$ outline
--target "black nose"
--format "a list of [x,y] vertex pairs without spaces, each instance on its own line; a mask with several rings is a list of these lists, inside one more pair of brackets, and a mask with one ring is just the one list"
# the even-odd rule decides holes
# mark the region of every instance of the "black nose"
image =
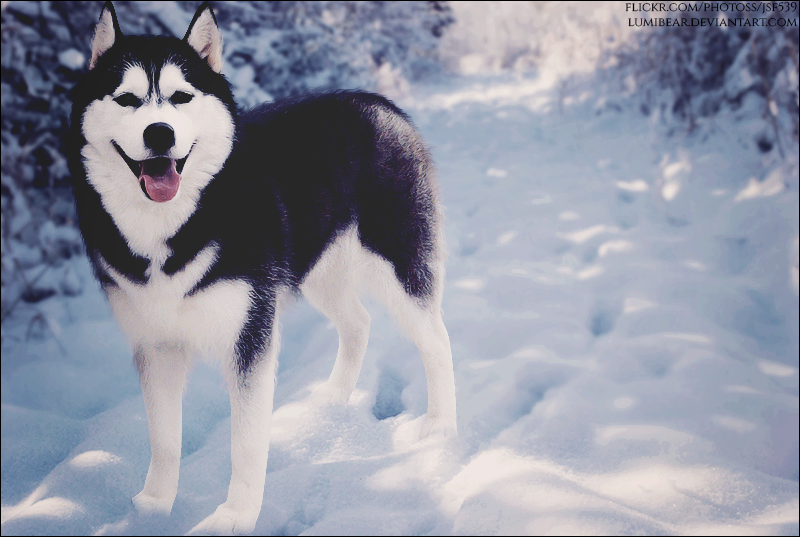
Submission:
[[150,125],[144,130],[143,136],[145,146],[152,150],[156,154],[161,155],[165,154],[173,146],[175,142],[174,132],[171,126],[165,123],[155,123]]

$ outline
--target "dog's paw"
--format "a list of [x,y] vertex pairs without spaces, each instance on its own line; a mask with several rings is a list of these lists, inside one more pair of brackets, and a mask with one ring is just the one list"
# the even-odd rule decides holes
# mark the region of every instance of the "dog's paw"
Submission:
[[440,417],[434,418],[427,417],[421,430],[419,439],[422,440],[429,437],[440,437],[449,439],[458,437],[456,421],[455,419],[448,419]]
[[312,393],[311,398],[313,403],[316,407],[321,408],[332,405],[342,405],[347,401],[352,391],[334,384],[327,380],[325,383],[315,389]]
[[214,513],[202,521],[188,532],[186,535],[242,535],[251,533],[253,531],[260,512],[260,505],[255,509],[236,509],[229,506],[227,502],[219,506]]
[[174,500],[174,496],[170,498],[158,498],[147,494],[143,491],[132,499],[132,502],[138,514],[146,516],[161,515],[166,516],[170,514]]

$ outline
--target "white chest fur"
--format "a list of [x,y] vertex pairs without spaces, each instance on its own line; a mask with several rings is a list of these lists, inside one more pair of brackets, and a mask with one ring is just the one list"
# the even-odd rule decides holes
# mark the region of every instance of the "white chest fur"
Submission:
[[134,283],[120,274],[101,258],[101,264],[118,286],[107,289],[108,298],[115,316],[133,345],[146,344],[177,343],[194,350],[207,350],[228,355],[232,352],[245,321],[250,302],[250,285],[240,280],[218,282],[190,296],[186,295],[209,269],[216,259],[218,250],[217,245],[210,245],[204,249],[181,270],[172,275],[167,275],[158,268],[151,267],[146,284]]

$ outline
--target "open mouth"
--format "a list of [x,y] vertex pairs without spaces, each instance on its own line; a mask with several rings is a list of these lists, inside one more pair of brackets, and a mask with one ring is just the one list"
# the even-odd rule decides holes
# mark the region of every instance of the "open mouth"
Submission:
[[141,189],[148,199],[158,202],[165,202],[174,198],[177,193],[180,183],[182,171],[191,149],[187,155],[180,159],[172,159],[165,157],[157,157],[140,161],[136,161],[128,157],[116,142],[111,142],[132,172],[139,180]]

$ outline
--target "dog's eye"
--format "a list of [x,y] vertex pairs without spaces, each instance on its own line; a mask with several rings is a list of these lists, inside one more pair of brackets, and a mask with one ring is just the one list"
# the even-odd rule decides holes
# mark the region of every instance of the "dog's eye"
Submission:
[[119,105],[125,107],[137,107],[141,105],[141,101],[136,96],[131,93],[124,93],[113,100]]
[[170,102],[175,105],[180,104],[184,104],[189,102],[193,99],[193,95],[182,91],[176,91],[170,99]]

